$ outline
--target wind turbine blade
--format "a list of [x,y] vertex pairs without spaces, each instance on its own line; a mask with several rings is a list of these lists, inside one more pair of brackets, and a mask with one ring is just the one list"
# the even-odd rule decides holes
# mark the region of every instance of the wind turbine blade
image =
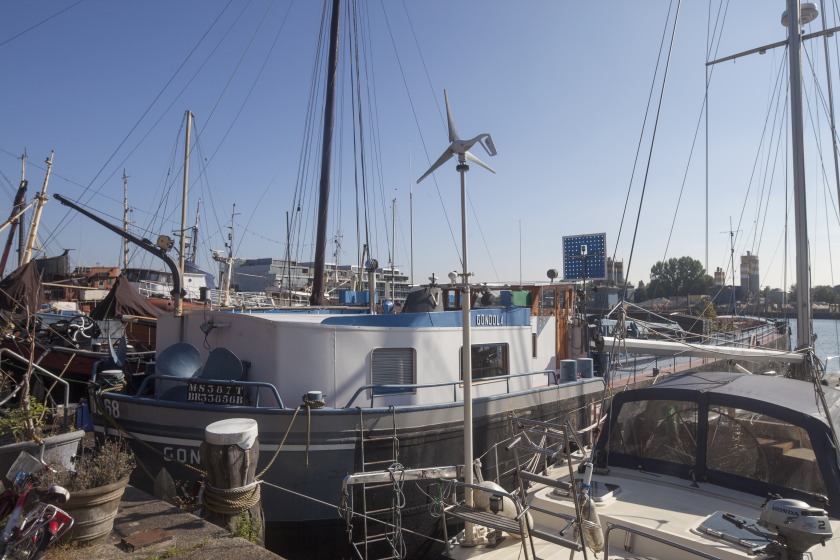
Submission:
[[480,138],[480,142],[487,152],[491,157],[497,155],[496,147],[495,146],[490,135],[489,134],[485,134]]
[[454,124],[454,120],[451,111],[446,90],[444,90],[446,108],[447,112],[448,124],[449,141],[451,143],[459,139],[457,131]]
[[497,172],[489,166],[467,151],[463,154],[467,159],[483,167],[493,173]]
[[454,155],[451,149],[447,148],[446,150],[430,168],[417,180],[417,184],[418,184],[442,165],[447,161]]

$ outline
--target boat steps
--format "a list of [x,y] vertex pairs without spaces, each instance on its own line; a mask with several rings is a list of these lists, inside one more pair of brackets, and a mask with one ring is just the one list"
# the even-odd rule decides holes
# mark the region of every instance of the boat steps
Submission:
[[[396,539],[395,526],[399,526],[399,520],[394,518],[397,514],[391,504],[396,481],[363,483],[357,492],[360,499],[362,520],[360,530],[355,533],[351,542],[359,558],[367,560],[389,560],[397,558],[393,544]],[[386,429],[390,432],[386,435],[373,435],[366,438],[364,411],[359,409],[359,429],[358,433],[361,471],[368,472],[386,470],[398,463],[399,440],[397,434],[395,412],[392,408],[392,426]],[[368,459],[372,445],[377,457]],[[380,524],[373,520],[381,520]]]

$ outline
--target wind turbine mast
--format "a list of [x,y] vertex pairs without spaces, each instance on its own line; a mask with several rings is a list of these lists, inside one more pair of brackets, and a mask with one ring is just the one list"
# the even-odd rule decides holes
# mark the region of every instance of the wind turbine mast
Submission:
[[[456,168],[460,175],[462,238],[462,277],[461,299],[463,339],[462,348],[462,363],[464,415],[464,463],[465,499],[467,505],[472,506],[472,490],[470,486],[473,482],[473,433],[471,389],[472,381],[471,336],[470,332],[471,322],[470,313],[471,297],[467,251],[466,192],[465,176],[469,169],[468,160],[473,162],[494,173],[496,172],[468,151],[478,142],[490,156],[495,156],[497,152],[490,135],[485,132],[469,140],[460,139],[456,130],[446,91],[444,91],[448,122],[448,129],[450,145],[432,166],[417,180],[418,184],[455,155],[459,156]],[[465,544],[469,545],[474,544],[475,537],[472,523],[466,522],[465,527]]]

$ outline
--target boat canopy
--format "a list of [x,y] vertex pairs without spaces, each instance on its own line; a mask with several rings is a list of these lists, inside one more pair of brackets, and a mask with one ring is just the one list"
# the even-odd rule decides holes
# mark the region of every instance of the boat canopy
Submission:
[[[771,493],[787,498],[799,499],[824,508],[834,517],[840,516],[840,471],[833,436],[818,395],[811,383],[783,378],[724,372],[700,372],[674,376],[654,385],[619,393],[613,399],[607,424],[600,435],[596,449],[596,467],[622,467],[681,477],[693,485],[715,484],[764,497]],[[840,422],[840,392],[827,387],[825,396],[833,424]]]

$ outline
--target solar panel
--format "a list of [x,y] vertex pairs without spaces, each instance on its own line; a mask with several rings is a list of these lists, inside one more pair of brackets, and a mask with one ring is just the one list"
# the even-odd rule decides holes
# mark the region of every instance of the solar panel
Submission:
[[607,279],[606,268],[606,233],[563,236],[563,273],[565,280],[598,279]]

